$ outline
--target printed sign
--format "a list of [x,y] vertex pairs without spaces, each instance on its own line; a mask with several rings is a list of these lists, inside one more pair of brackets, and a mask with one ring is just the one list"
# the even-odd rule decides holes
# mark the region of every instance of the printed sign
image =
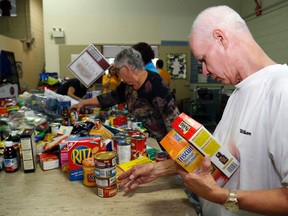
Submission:
[[101,77],[105,70],[107,70],[110,66],[110,65],[103,55],[101,54],[95,46],[91,44],[79,54],[79,56],[75,59],[67,66],[70,71],[88,88],[100,77]]

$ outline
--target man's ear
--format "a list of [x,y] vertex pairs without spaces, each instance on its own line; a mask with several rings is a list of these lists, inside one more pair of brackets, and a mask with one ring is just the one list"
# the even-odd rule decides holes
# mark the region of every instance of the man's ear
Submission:
[[228,48],[228,40],[225,34],[222,30],[218,29],[215,29],[213,32],[213,38],[218,41],[218,43],[224,47],[224,49]]

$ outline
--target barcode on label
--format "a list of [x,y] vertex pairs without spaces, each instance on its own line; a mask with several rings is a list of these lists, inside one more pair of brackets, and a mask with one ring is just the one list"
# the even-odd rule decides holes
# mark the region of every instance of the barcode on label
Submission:
[[98,196],[103,197],[104,196],[103,191],[103,189],[99,188],[98,189]]
[[237,163],[233,162],[227,167],[227,171],[231,173],[233,173],[237,167]]

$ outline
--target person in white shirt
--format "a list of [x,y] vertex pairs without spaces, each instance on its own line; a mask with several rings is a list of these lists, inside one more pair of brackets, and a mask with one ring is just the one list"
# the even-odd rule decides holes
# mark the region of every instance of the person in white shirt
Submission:
[[212,78],[222,83],[235,85],[235,90],[229,98],[222,117],[214,133],[215,138],[230,151],[240,162],[240,167],[222,188],[217,184],[209,172],[211,165],[209,156],[205,157],[201,171],[196,173],[188,173],[171,160],[167,161],[136,166],[118,177],[122,181],[119,187],[125,187],[126,192],[144,183],[149,182],[159,177],[179,173],[187,189],[199,196],[203,216],[218,216],[237,215],[241,216],[272,215],[288,215],[288,100],[288,68],[286,64],[278,64],[270,58],[256,42],[250,32],[245,22],[237,12],[226,6],[215,6],[201,12],[193,23],[189,40],[191,49],[196,59],[202,63],[203,74]]

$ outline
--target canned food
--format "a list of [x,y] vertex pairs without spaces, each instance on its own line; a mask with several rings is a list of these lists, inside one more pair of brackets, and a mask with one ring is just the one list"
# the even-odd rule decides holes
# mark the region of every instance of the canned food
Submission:
[[96,177],[96,184],[98,187],[107,188],[112,187],[116,185],[116,175],[108,178],[100,178]]
[[55,136],[57,136],[59,129],[61,124],[59,123],[52,123],[49,125],[51,133]]
[[112,137],[113,144],[112,147],[112,151],[113,149],[116,153],[117,151],[118,142],[124,142],[128,139],[127,138],[124,134],[125,133],[120,133],[122,134],[117,134]]
[[123,130],[131,136],[135,135],[139,135],[141,133],[137,130],[132,128],[127,128]]
[[95,178],[95,174],[94,170],[95,170],[94,166],[95,166],[93,158],[89,157],[90,158],[87,158],[82,161],[83,166],[83,185],[91,187],[96,186]]
[[129,162],[131,159],[131,143],[126,141],[127,140],[121,140],[121,142],[119,141],[118,140],[117,153],[118,164],[123,164],[121,163]]
[[116,185],[112,187],[103,188],[99,187],[96,187],[96,194],[100,197],[104,198],[109,197],[111,197],[117,194],[117,185]]
[[165,151],[158,151],[160,152],[156,152],[155,161],[157,162],[166,160],[170,158],[169,154]]
[[106,152],[101,152],[97,153],[94,157],[95,167],[98,168],[105,168],[114,167],[116,164],[116,156],[115,152],[111,152],[105,151]]
[[137,158],[146,156],[146,142],[147,138],[143,135],[134,135],[132,136],[131,137],[131,159],[137,159]]
[[104,178],[111,177],[116,175],[116,168],[114,165],[113,167],[105,168],[96,168],[95,166],[95,176],[97,177]]

